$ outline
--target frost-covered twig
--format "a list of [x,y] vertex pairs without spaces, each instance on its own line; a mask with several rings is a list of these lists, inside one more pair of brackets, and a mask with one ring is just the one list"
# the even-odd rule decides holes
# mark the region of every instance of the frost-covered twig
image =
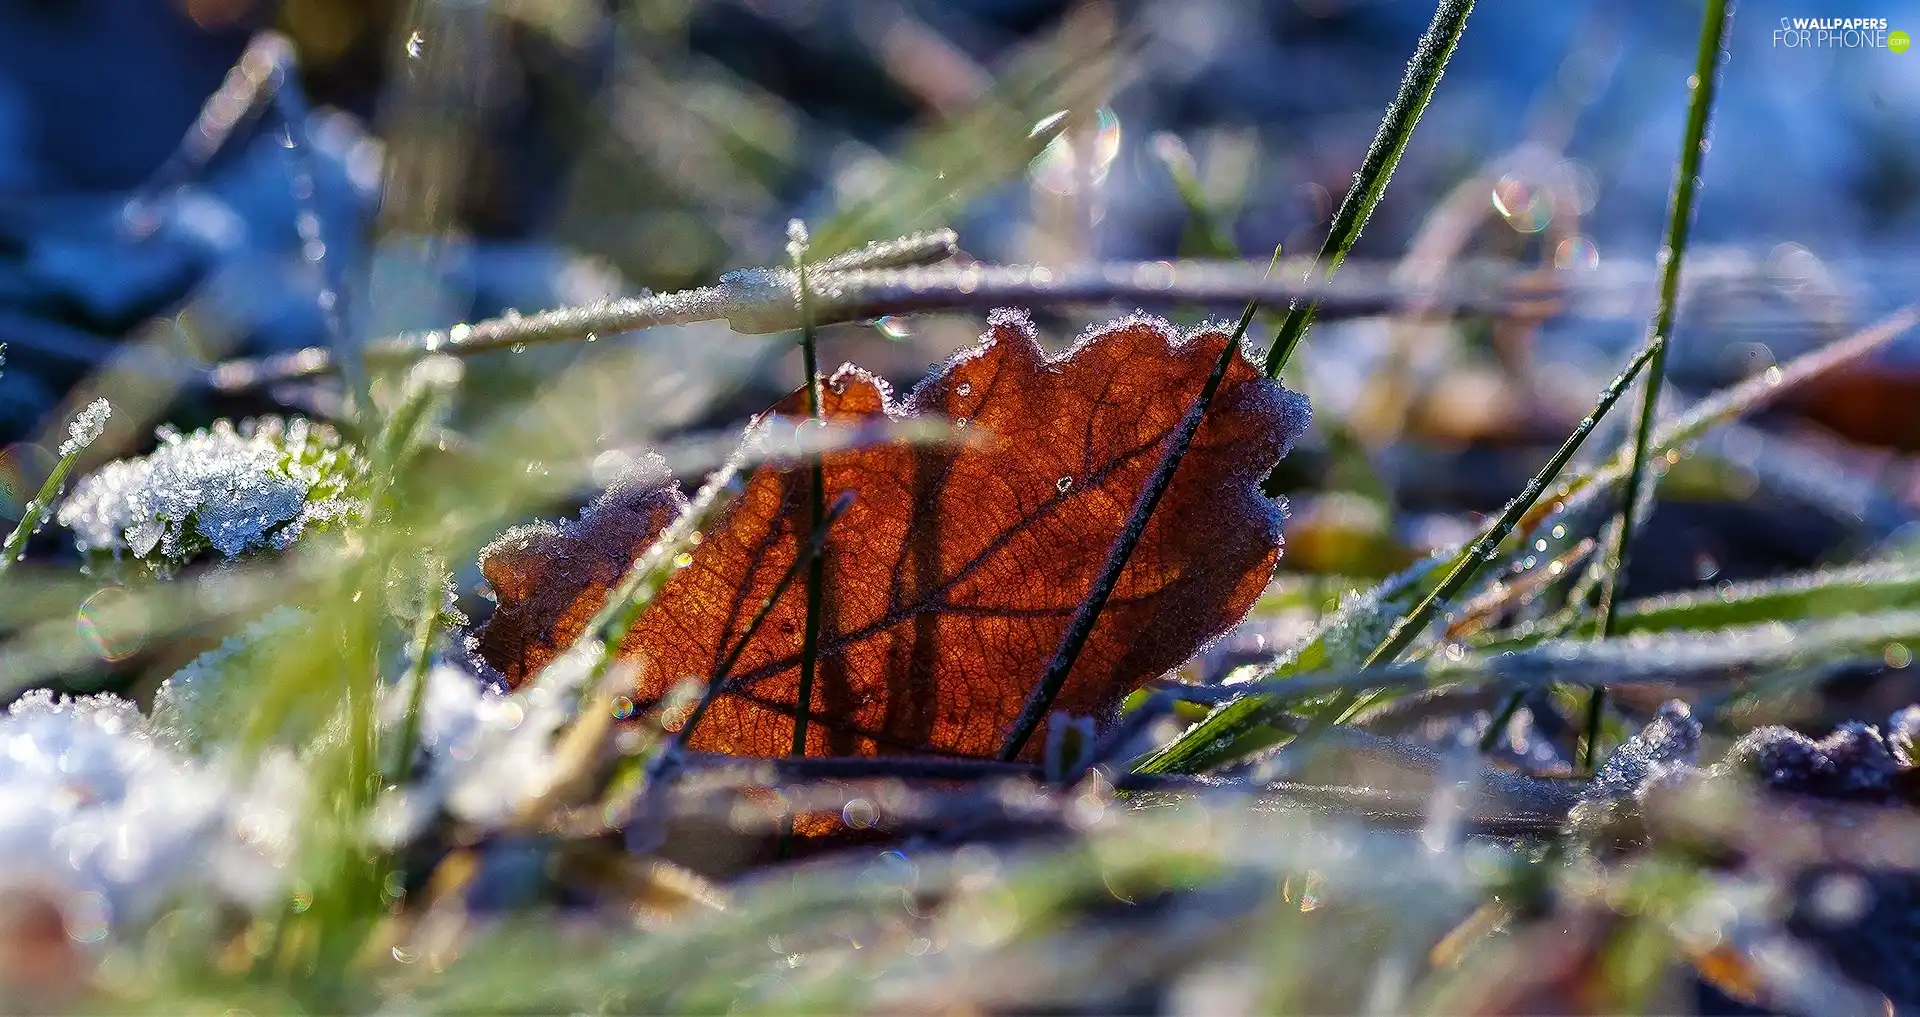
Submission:
[[[1325,283],[1266,278],[1266,264],[1155,261],[1055,268],[1037,265],[949,266],[809,272],[817,324],[841,323],[934,309],[985,309],[1011,305],[1123,302],[1147,305],[1231,306],[1253,299],[1266,303],[1317,297],[1322,318],[1369,316],[1415,304],[1434,305],[1478,313],[1499,313],[1515,306],[1502,279],[1479,284],[1460,283],[1440,294],[1412,292],[1389,281],[1354,275]],[[434,353],[468,355],[526,344],[571,341],[662,326],[721,320],[743,333],[771,333],[797,327],[795,275],[789,270],[760,268],[730,272],[718,285],[653,296],[623,298],[378,341],[364,351],[369,362],[401,361]],[[328,349],[314,347],[262,359],[229,361],[212,369],[210,385],[228,391],[338,372],[340,363]]]
[[[1444,287],[1411,287],[1394,277],[1395,265],[1349,263],[1335,281],[1304,281],[1294,277],[1305,267],[1287,259],[1268,277],[1267,262],[1151,261],[1064,267],[1017,265],[825,268],[844,257],[808,267],[817,325],[940,309],[980,310],[1012,305],[1129,304],[1141,307],[1237,307],[1255,299],[1264,305],[1303,298],[1318,300],[1320,320],[1349,319],[1416,308],[1429,313],[1520,314],[1610,321],[1637,318],[1653,277],[1648,265],[1621,261],[1590,271],[1544,274],[1535,268],[1500,262],[1460,263]],[[542,343],[576,341],[657,327],[724,320],[741,333],[781,332],[798,326],[794,275],[785,268],[752,268],[731,272],[716,285],[664,294],[617,299],[373,341],[364,351],[369,363],[403,362],[436,352],[465,355]],[[217,390],[234,391],[336,373],[341,367],[330,350],[315,347],[267,357],[226,361],[207,372],[204,383]],[[1743,294],[1762,295],[1778,289],[1763,265],[1740,262],[1699,266],[1689,272],[1688,291],[1710,290],[1722,298]],[[916,237],[873,246],[887,251]],[[1742,318],[1742,326],[1779,323]]]

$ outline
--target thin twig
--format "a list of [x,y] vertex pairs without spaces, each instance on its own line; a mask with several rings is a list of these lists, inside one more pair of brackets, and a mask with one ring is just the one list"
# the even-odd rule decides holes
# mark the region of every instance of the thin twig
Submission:
[[[737,318],[742,324],[787,321],[772,327],[747,328],[743,331],[775,332],[791,328],[797,323],[795,278],[789,269],[744,269],[729,274],[716,286],[695,288],[667,294],[614,299],[526,315],[519,314],[417,334],[402,335],[368,343],[361,354],[369,364],[401,362],[436,353],[464,356],[532,343],[574,341],[661,326]],[[822,261],[812,268],[824,272],[881,271],[935,263],[952,257],[958,249],[958,237],[951,229],[938,229],[878,242]],[[210,386],[223,392],[339,372],[341,365],[332,351],[323,347],[312,347],[263,358],[228,361],[213,368],[208,379]]]
[[[1429,26],[1421,38],[1392,103],[1388,106],[1353,184],[1337,211],[1316,263],[1323,278],[1332,278],[1353,246],[1386,189],[1395,168],[1463,32],[1474,0],[1440,0]],[[1314,298],[1292,300],[1286,318],[1269,352],[1265,364],[1268,377],[1277,377],[1321,309],[1321,300]]]
[[[1662,271],[1658,304],[1646,343],[1653,351],[1642,393],[1630,467],[1603,564],[1607,571],[1601,588],[1597,638],[1606,639],[1613,634],[1615,606],[1625,569],[1647,468],[1655,418],[1663,384],[1667,350],[1678,301],[1681,272],[1693,218],[1701,169],[1707,147],[1706,136],[1719,78],[1725,40],[1734,12],[1733,0],[1707,0],[1700,33],[1695,72],[1688,80],[1691,100],[1660,258]],[[1583,766],[1592,771],[1604,707],[1604,688],[1594,691],[1589,704]]]
[[[1392,265],[1346,263],[1337,280],[1290,279],[1307,260],[1286,259],[1269,279],[1266,260],[1114,262],[1080,266],[986,265],[863,268],[828,271],[826,260],[809,267],[816,326],[929,310],[980,310],[1012,305],[1130,305],[1138,307],[1238,307],[1253,299],[1266,306],[1311,298],[1317,302],[1316,320],[1411,313],[1497,316],[1523,312],[1558,299],[1561,319],[1609,321],[1636,319],[1657,282],[1652,266],[1618,262],[1572,276],[1550,278],[1544,290],[1539,270],[1496,261],[1458,263],[1439,286],[1423,287],[1395,279]],[[572,342],[665,326],[724,320],[741,333],[760,334],[792,330],[798,326],[794,275],[788,268],[750,268],[731,272],[716,285],[658,295],[621,298],[377,340],[363,348],[369,365],[403,362],[437,352],[462,356],[543,343]],[[315,347],[266,357],[226,361],[194,377],[214,390],[233,391],[337,373],[340,367],[331,350]],[[1689,274],[1688,288],[1718,285],[1756,294],[1776,292],[1762,264],[1725,266],[1697,265]],[[1776,327],[1801,320],[1795,316],[1723,321],[1728,328]],[[49,355],[75,356],[65,336],[26,342]],[[167,364],[163,367],[191,375],[191,366]]]

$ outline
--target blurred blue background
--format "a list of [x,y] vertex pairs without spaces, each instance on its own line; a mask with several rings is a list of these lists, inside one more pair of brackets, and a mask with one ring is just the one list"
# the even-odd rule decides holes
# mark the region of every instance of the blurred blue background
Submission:
[[[1001,260],[1169,257],[1197,251],[1165,159],[1187,158],[1244,251],[1314,249],[1432,8],[1422,1],[1236,0],[1058,4],[1013,0],[496,0],[286,0],[5,0],[0,5],[0,340],[10,344],[0,423],[13,438],[28,433],[70,386],[143,334],[186,369],[220,356],[285,349],[635,290],[698,285],[735,266],[778,260],[789,216],[820,222],[926,172],[964,176],[965,163],[913,166],[913,141],[987,103],[1023,117],[1071,107],[1086,125],[1014,177],[956,185],[952,205],[899,207],[873,221],[891,230],[952,221],[973,256]],[[1466,253],[1569,268],[1652,263],[1676,156],[1700,12],[1670,0],[1480,0],[1456,58],[1356,256],[1398,258],[1448,192],[1481,174],[1495,183],[1478,195],[1509,227],[1474,232]],[[1920,52],[1776,48],[1771,31],[1789,16],[1875,17],[1920,32],[1920,5],[1753,0],[1739,6],[1701,200],[1697,239],[1764,259],[1786,253],[1846,279],[1855,319],[1906,295],[1920,195]],[[215,146],[195,121],[260,30],[271,27],[292,41],[286,72]],[[1630,341],[1637,327],[1567,332],[1605,345]],[[973,143],[1004,147],[1019,139],[987,133]]]

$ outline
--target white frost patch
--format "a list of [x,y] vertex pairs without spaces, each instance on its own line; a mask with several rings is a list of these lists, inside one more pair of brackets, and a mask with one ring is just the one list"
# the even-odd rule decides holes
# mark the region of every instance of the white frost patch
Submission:
[[0,718],[0,852],[10,876],[37,880],[71,894],[96,893],[110,913],[109,925],[122,925],[149,917],[167,900],[185,892],[208,890],[252,906],[266,902],[280,885],[291,855],[297,812],[305,796],[303,774],[287,755],[267,754],[246,781],[236,780],[228,766],[185,759],[156,737],[134,705],[111,695],[59,699],[42,689],[25,695]]
[[[522,808],[550,790],[559,770],[555,747],[560,732],[575,719],[581,691],[599,658],[594,649],[572,649],[553,660],[532,685],[513,695],[502,694],[461,669],[445,665],[432,668],[421,712],[421,746],[426,771],[384,802],[376,819],[375,838],[390,844],[402,842],[439,811],[486,829],[508,824]],[[395,685],[383,705],[383,724],[396,728],[404,717],[408,689]]]

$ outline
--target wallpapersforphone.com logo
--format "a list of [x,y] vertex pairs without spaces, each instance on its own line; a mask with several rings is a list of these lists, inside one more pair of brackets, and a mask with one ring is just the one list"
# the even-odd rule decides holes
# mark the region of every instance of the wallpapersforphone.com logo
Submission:
[[1911,46],[1911,39],[1907,32],[1890,28],[1886,18],[1848,18],[1782,17],[1772,33],[1773,46],[1777,49],[1881,49],[1903,54]]

